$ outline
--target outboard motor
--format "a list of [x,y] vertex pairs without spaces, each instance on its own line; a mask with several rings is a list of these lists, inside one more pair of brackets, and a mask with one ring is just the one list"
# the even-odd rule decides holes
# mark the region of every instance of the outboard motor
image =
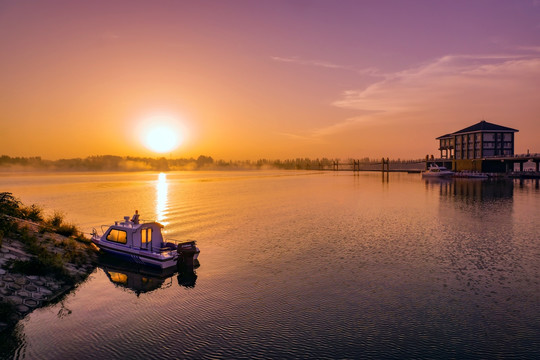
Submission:
[[183,265],[183,266],[192,268],[198,262],[197,258],[200,252],[200,251],[196,246],[194,241],[187,241],[189,242],[180,243],[178,244],[177,251],[179,255],[179,265]]

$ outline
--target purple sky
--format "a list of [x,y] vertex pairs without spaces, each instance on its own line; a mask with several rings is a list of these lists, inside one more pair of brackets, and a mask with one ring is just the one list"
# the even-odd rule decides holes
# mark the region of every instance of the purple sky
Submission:
[[436,137],[484,120],[519,129],[515,152],[540,151],[540,1],[473,0],[465,1],[301,1],[0,1],[0,122],[2,129],[0,155],[58,158],[101,154],[149,155],[137,135],[127,129],[158,112],[179,118],[185,141],[172,156],[196,156],[203,154],[226,159],[288,158],[293,157],[388,157],[417,158],[436,153]]

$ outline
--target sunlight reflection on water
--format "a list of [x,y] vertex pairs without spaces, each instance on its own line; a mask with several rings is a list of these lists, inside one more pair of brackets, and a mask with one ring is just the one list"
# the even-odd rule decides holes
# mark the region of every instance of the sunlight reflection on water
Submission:
[[161,224],[165,226],[169,223],[165,220],[167,219],[168,201],[168,190],[167,175],[164,173],[160,173],[156,182],[156,207],[157,221],[161,223]]

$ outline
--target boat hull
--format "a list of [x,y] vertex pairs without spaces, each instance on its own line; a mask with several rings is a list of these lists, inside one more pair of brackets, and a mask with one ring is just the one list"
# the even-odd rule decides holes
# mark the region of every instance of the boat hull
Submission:
[[450,170],[443,166],[439,166],[436,164],[432,164],[427,170],[427,171],[422,172],[422,177],[439,178],[448,177],[452,177],[454,174],[454,172]]
[[429,172],[424,172],[422,173],[422,177],[438,178],[447,177],[451,177],[455,174],[454,173],[450,171],[446,172],[437,172],[437,173],[427,171]]
[[124,249],[119,247],[108,246],[95,239],[92,239],[93,243],[102,251],[134,263],[144,265],[161,268],[162,269],[169,268],[177,265],[178,261],[178,254],[174,251],[162,253],[157,253],[129,248]]

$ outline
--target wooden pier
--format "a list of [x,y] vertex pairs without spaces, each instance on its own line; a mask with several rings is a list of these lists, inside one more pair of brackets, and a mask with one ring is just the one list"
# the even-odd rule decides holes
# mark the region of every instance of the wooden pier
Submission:
[[331,164],[326,166],[319,163],[319,167],[318,170],[325,171],[351,171],[354,173],[365,171],[373,171],[386,173],[391,172],[398,172],[419,173],[425,169],[425,161],[420,160],[410,161],[392,161],[388,158],[383,158],[379,161],[363,161],[355,159],[351,159],[347,161],[332,160]]

